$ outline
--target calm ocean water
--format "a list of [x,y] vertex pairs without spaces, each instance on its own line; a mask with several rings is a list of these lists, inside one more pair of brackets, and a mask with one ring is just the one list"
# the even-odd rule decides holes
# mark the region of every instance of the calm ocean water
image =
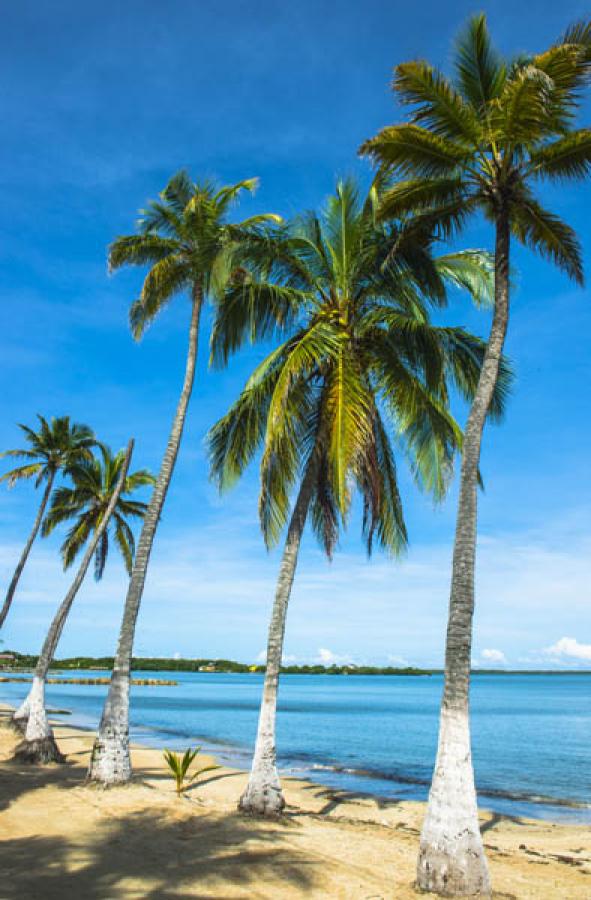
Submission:
[[[442,677],[322,676],[282,676],[278,725],[278,762],[283,773],[308,778],[338,789],[404,799],[425,799],[434,761]],[[591,675],[473,675],[472,692],[474,761],[480,805],[507,814],[591,822]],[[132,688],[132,738],[154,746],[181,749],[196,743],[215,752],[225,763],[248,768],[255,735],[262,676],[148,672],[144,676],[178,679],[178,686]],[[97,724],[106,691],[106,686],[49,685],[48,705],[73,711],[64,721],[93,729]],[[24,683],[0,683],[0,701],[17,704],[27,691]],[[95,672],[67,672],[73,676],[110,674]]]

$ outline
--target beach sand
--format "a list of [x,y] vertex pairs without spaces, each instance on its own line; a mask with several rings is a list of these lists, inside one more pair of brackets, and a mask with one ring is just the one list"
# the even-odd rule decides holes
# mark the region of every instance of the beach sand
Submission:
[[[177,900],[181,898],[265,898],[279,900],[304,897],[361,900],[418,900],[412,886],[423,803],[389,801],[352,794],[293,779],[285,779],[286,817],[275,823],[246,818],[236,812],[236,802],[246,782],[246,773],[224,768],[208,773],[179,800],[176,795],[159,751],[139,746],[133,747],[134,779],[132,785],[105,790],[84,783],[93,735],[58,724],[55,736],[69,763],[61,766],[29,767],[9,761],[18,738],[4,724],[0,726],[0,900]],[[530,900],[591,900],[591,831],[588,827],[515,819],[483,812],[481,820],[496,898]]]

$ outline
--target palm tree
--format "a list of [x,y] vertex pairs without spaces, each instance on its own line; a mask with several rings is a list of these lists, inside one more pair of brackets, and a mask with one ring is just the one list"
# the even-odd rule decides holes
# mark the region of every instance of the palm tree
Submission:
[[569,29],[561,40],[541,54],[505,63],[492,46],[484,15],[471,19],[457,45],[452,79],[424,62],[409,62],[396,66],[393,87],[402,103],[414,107],[408,123],[385,128],[360,150],[381,166],[380,179],[391,185],[383,197],[380,215],[384,218],[413,214],[437,224],[444,236],[460,231],[471,215],[479,212],[495,226],[494,314],[484,362],[466,425],[454,550],[446,652],[445,685],[441,711],[438,751],[428,810],[422,832],[418,868],[418,886],[423,890],[451,894],[490,893],[490,883],[478,823],[469,731],[469,686],[474,600],[474,572],[477,519],[477,480],[483,429],[498,378],[509,315],[509,266],[511,237],[553,262],[579,284],[583,279],[579,241],[571,228],[536,199],[537,182],[584,178],[591,168],[591,130],[574,128],[574,119],[590,69],[591,25],[579,24]]
[[[53,532],[57,525],[75,519],[60,549],[65,571],[71,566],[87,542],[89,535],[96,531],[104,515],[109,500],[116,488],[125,459],[125,451],[113,454],[108,446],[102,443],[99,446],[100,457],[81,461],[70,469],[70,475],[73,485],[59,488],[54,492],[50,507],[42,526],[42,535],[46,537]],[[147,508],[146,503],[125,497],[142,487],[154,484],[156,479],[147,469],[141,469],[127,476],[118,501],[113,512],[113,536],[122,556],[128,575],[131,576],[135,547],[134,533],[127,520],[131,518],[143,519]],[[109,550],[109,529],[105,529],[95,551],[95,562],[94,577],[98,581],[102,578]]]
[[211,182],[192,182],[184,171],[171,178],[157,201],[151,202],[139,221],[139,234],[116,238],[110,249],[109,262],[111,270],[127,265],[152,266],[144,280],[140,298],[131,306],[130,321],[134,337],[141,338],[145,328],[178,293],[187,293],[190,303],[189,341],[184,381],[160,470],[143,524],[126,599],[112,678],[91,760],[89,777],[106,784],[128,781],[131,776],[131,763],[129,753],[129,683],[134,634],[152,546],[177,457],[194,380],[200,319],[204,300],[220,294],[232,270],[232,258],[237,249],[244,246],[270,222],[278,221],[278,217],[266,214],[258,215],[236,224],[228,221],[229,211],[244,191],[253,192],[257,184],[256,178],[219,188]]
[[7,591],[0,615],[0,628],[2,627],[10,609],[19,580],[36,537],[58,472],[67,470],[69,466],[90,455],[90,449],[95,443],[95,437],[91,429],[84,425],[70,423],[70,417],[52,418],[49,423],[44,417],[37,415],[41,426],[37,432],[25,425],[19,425],[29,446],[26,448],[4,451],[0,457],[15,457],[27,460],[25,464],[5,473],[0,480],[7,481],[10,488],[23,479],[35,478],[35,487],[46,484],[33,526],[18,563]]
[[[392,443],[393,435],[404,444],[417,482],[440,499],[445,492],[455,451],[461,442],[461,432],[447,408],[449,382],[471,397],[478,378],[485,346],[463,329],[436,327],[429,321],[428,304],[445,302],[445,283],[462,284],[481,300],[486,298],[490,272],[487,258],[473,251],[433,259],[430,233],[409,223],[385,227],[375,222],[375,190],[363,203],[353,181],[340,182],[321,215],[310,214],[293,225],[261,252],[259,271],[245,276],[219,310],[213,345],[214,357],[223,362],[247,332],[263,336],[274,326],[266,299],[271,290],[281,294],[282,306],[275,309],[290,335],[252,374],[238,400],[209,433],[212,472],[222,489],[232,485],[262,446],[259,514],[266,545],[274,544],[289,520],[268,635],[266,670],[255,751],[249,783],[239,803],[242,811],[276,817],[285,805],[276,766],[275,727],[277,696],[287,610],[303,533],[308,517],[329,558],[335,546],[341,523],[346,522],[355,486],[363,499],[363,535],[369,553],[375,540],[392,555],[402,552],[407,540]],[[506,371],[493,412],[500,415],[507,378]],[[289,518],[289,497],[295,489],[298,495]],[[261,280],[270,274],[274,286]]]
[[44,642],[36,667],[31,691],[15,716],[26,726],[24,741],[17,747],[16,756],[29,762],[63,761],[47,719],[45,704],[45,684],[48,671],[55,654],[67,617],[93,556],[95,560],[95,580],[101,580],[108,555],[110,526],[114,524],[113,533],[129,575],[131,570],[135,546],[133,532],[127,520],[131,517],[143,518],[147,504],[124,497],[142,487],[154,483],[155,479],[146,469],[127,475],[133,446],[131,441],[127,449],[113,455],[107,446],[99,445],[102,459],[82,460],[69,470],[74,486],[62,488],[55,492],[49,512],[43,524],[43,534],[48,534],[59,524],[74,518],[74,522],[61,547],[64,569],[68,569],[86,544],[86,551],[70,588],[55,615]]

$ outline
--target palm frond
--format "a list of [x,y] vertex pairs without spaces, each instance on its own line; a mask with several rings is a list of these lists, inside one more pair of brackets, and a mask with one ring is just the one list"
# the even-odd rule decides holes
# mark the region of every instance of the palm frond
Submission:
[[135,540],[132,530],[121,514],[115,514],[115,540],[119,548],[128,575],[131,576],[132,569],[135,552]]
[[309,296],[302,291],[271,282],[262,282],[246,275],[237,280],[234,285],[226,290],[221,301],[216,304],[216,314],[210,340],[210,363],[218,367],[225,366],[231,354],[235,352],[247,341],[252,342],[268,339],[293,326]]
[[220,214],[222,214],[236,202],[240,194],[246,191],[251,194],[255,193],[259,185],[259,178],[251,178],[239,182],[219,189],[213,196],[213,200]]
[[465,100],[473,106],[478,115],[491,100],[498,98],[503,88],[506,77],[506,67],[492,45],[485,16],[481,14],[472,17],[458,38],[455,54],[455,66],[458,87]]
[[364,142],[359,153],[369,156],[374,163],[402,176],[433,178],[455,176],[460,166],[466,162],[470,155],[465,147],[431,132],[425,128],[410,124],[385,127],[374,139]]
[[506,82],[502,95],[490,115],[490,123],[495,137],[509,144],[522,144],[531,145],[547,135],[554,128],[553,115],[553,83],[551,78],[542,70],[533,65],[521,66],[514,75]]
[[348,474],[355,470],[358,461],[370,439],[372,422],[373,404],[371,394],[363,373],[359,370],[358,363],[347,344],[341,340],[336,359],[332,365],[326,381],[326,409],[328,441],[331,464],[331,482],[336,504],[342,516],[346,514],[350,501],[350,493],[347,482]]
[[4,474],[0,477],[0,482],[7,481],[9,489],[10,488],[14,487],[19,481],[29,479],[39,475],[43,470],[42,463],[33,463],[31,464],[15,468]]
[[178,253],[180,248],[177,240],[160,236],[156,234],[118,236],[109,247],[108,256],[109,271],[114,271],[125,265],[141,266],[156,263],[169,256]]
[[[108,531],[105,530],[100,539],[96,549],[95,556],[94,577],[95,581],[100,581],[103,575],[108,555],[109,545]],[[96,525],[99,525],[98,519]]]
[[463,201],[466,193],[466,185],[460,177],[433,179],[419,178],[413,178],[397,182],[391,187],[382,192],[379,196],[378,215],[381,220],[396,219],[429,209]]
[[518,203],[513,206],[511,218],[511,229],[516,238],[528,247],[555,264],[577,283],[582,285],[584,280],[581,246],[574,230],[557,216],[541,206],[530,193],[524,191]]
[[411,122],[424,127],[438,136],[456,141],[477,144],[480,137],[481,125],[470,104],[466,103],[463,98],[443,75],[424,61],[414,61],[396,65],[393,83],[393,88],[402,104],[415,106],[411,116]]
[[209,455],[211,476],[217,483],[221,491],[232,486],[250,462],[262,443],[266,431],[268,407],[280,373],[280,363],[286,352],[286,345],[282,345],[272,352],[257,368],[249,379],[238,399],[227,412],[209,431],[206,439]]
[[434,261],[439,273],[446,283],[467,291],[474,302],[478,307],[490,307],[494,299],[494,259],[492,255],[480,250],[465,250],[440,256]]
[[565,179],[582,179],[588,176],[591,171],[591,129],[580,129],[532,151],[529,162],[529,168],[532,173],[541,177]]
[[375,408],[373,417],[371,441],[364,447],[364,452],[356,471],[356,480],[363,499],[363,516],[362,531],[368,554],[371,555],[376,537],[380,546],[394,555],[398,555],[405,550],[408,538],[398,484],[396,466],[391,442],[379,412]]
[[[446,373],[450,380],[468,402],[473,402],[486,350],[486,342],[461,328],[441,327],[435,329],[444,355]],[[511,391],[514,377],[512,366],[505,355],[500,360],[498,375],[488,414],[492,421],[499,422],[503,418]]]

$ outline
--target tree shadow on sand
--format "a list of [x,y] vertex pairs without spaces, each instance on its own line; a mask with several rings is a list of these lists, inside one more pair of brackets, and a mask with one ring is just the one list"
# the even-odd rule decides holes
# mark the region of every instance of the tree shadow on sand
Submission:
[[[293,885],[304,896],[313,886],[312,860],[304,854],[275,845],[285,836],[282,825],[261,827],[237,814],[208,814],[173,820],[156,807],[154,811],[143,811],[105,820],[97,828],[90,846],[53,836],[6,840],[0,844],[0,869],[3,873],[1,892],[2,900],[100,900],[169,900],[211,898],[210,891],[223,889],[222,897],[257,896],[256,885],[271,879]],[[67,802],[65,798],[63,815],[67,817]]]
[[[333,788],[324,788],[312,783],[305,786],[306,790],[312,791],[315,799],[323,799],[327,802],[313,814],[323,816],[328,816],[344,804],[363,805],[367,805],[381,811],[396,807],[402,803],[403,799],[382,797],[364,792],[350,791]],[[292,815],[304,814],[309,816],[310,810],[304,811],[295,811]]]

